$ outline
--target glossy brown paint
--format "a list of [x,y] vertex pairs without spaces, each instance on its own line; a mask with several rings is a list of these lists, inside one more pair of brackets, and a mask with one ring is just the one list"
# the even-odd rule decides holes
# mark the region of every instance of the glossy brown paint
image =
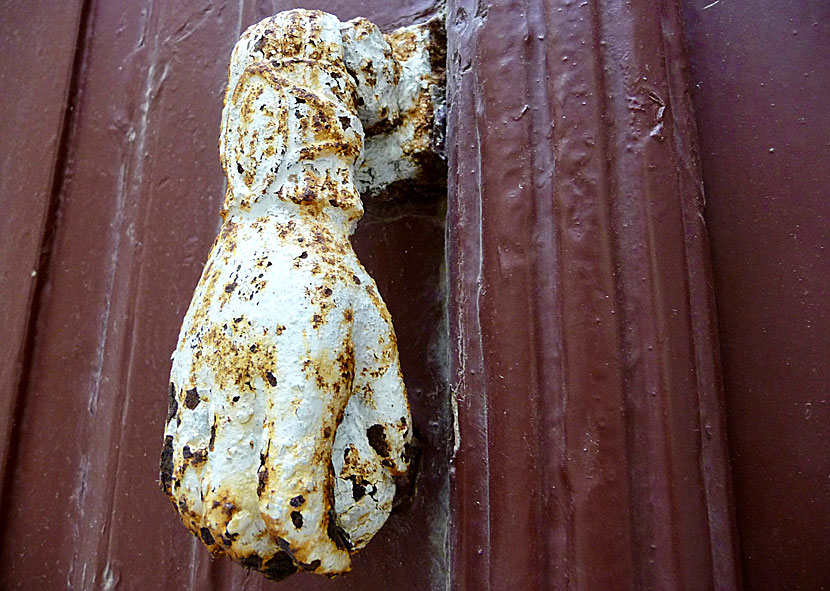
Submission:
[[[32,346],[32,309],[40,293],[37,274],[45,272],[55,204],[62,186],[66,152],[65,148],[73,119],[66,106],[78,91],[76,81],[83,44],[83,1],[65,2],[60,19],[52,20],[53,7],[50,2],[29,2],[3,2],[0,11],[0,85],[5,91],[0,106],[0,120],[3,126],[0,135],[0,238],[0,372],[0,491],[4,490],[7,460],[13,452],[15,435],[11,428],[13,418],[20,409],[20,393],[29,368],[28,361]],[[0,499],[0,513],[4,509]]]
[[[703,197],[680,28],[672,2],[508,2],[497,6],[460,0],[449,5],[451,165],[448,240],[449,344],[461,439],[452,465],[452,530],[448,532],[446,456],[450,429],[441,362],[443,231],[441,202],[414,195],[400,203],[371,202],[354,243],[395,317],[403,368],[425,451],[419,484],[411,509],[393,516],[346,577],[332,581],[302,575],[282,585],[310,589],[738,589],[738,582],[707,240],[701,219]],[[65,5],[59,14],[45,6],[4,4],[2,76],[25,90],[4,103],[3,149],[2,309],[11,347],[1,352],[3,447],[14,443],[4,490],[0,584],[4,588],[108,588],[263,589],[273,587],[226,561],[212,561],[180,524],[155,483],[170,350],[214,234],[223,188],[215,143],[229,51],[244,26],[297,4],[248,1],[239,6],[218,2]],[[827,166],[804,169],[802,162],[825,162],[827,70],[796,68],[826,48],[826,8],[819,2],[762,7],[763,18],[724,2],[685,4],[701,133],[720,298],[748,588],[819,588],[828,537],[820,465],[827,439],[826,409],[812,399],[826,381],[826,290],[821,290],[827,200],[819,197]],[[345,19],[365,15],[387,30],[424,18],[437,9],[433,1],[354,3],[312,3]],[[799,41],[763,44],[782,29]],[[44,109],[41,118],[15,115],[25,109]]]
[[830,166],[830,67],[830,4],[819,0],[752,3],[684,1],[685,16],[707,204],[705,213],[711,236],[719,321],[721,330],[730,442],[746,590],[830,590],[830,398],[827,393],[830,382],[830,257],[830,195],[828,177]]
[[[69,11],[20,20],[36,32],[41,20],[68,18],[67,42],[42,47],[66,52],[71,66],[75,36],[85,40],[74,74],[77,93],[51,100],[73,114],[61,157],[31,174],[48,188],[53,173],[58,180],[51,214],[37,213],[25,190],[13,192],[9,207],[18,216],[36,214],[33,229],[55,228],[46,241],[51,254],[37,278],[40,296],[29,313],[29,293],[10,314],[22,326],[12,330],[19,343],[31,338],[28,377],[20,388],[18,419],[2,442],[17,441],[5,489],[0,556],[0,588],[151,589],[266,589],[273,585],[226,561],[215,561],[182,526],[158,486],[158,449],[165,415],[170,357],[181,321],[218,226],[224,186],[216,145],[230,50],[244,27],[267,15],[294,5],[154,2],[126,3],[91,2],[84,22]],[[361,259],[374,276],[394,317],[415,423],[424,445],[418,493],[407,511],[391,517],[387,526],[355,561],[353,574],[333,581],[302,576],[283,584],[308,589],[435,588],[446,577],[447,447],[449,425],[439,327],[442,321],[443,200],[411,194],[399,204],[366,203],[367,213],[354,240]],[[436,7],[430,2],[319,5],[345,19],[361,14],[388,28],[427,16]],[[48,159],[49,134],[43,130],[25,140],[2,137]],[[18,54],[30,62],[20,79],[44,97],[27,54]],[[2,256],[14,256],[17,243],[3,235]],[[13,270],[29,282],[30,263],[23,260]],[[13,407],[15,390],[4,385],[3,403]],[[41,240],[40,233],[32,241],[36,264]],[[58,116],[51,134],[61,136]],[[30,314],[34,319],[28,333],[24,325]]]
[[730,508],[729,479],[710,274],[694,128],[678,14],[673,2],[511,2],[487,4],[460,1],[450,3],[448,22],[450,85],[448,135],[450,174],[449,247],[451,374],[459,408],[460,447],[453,463],[453,588],[467,590],[534,589],[738,589],[736,547]]

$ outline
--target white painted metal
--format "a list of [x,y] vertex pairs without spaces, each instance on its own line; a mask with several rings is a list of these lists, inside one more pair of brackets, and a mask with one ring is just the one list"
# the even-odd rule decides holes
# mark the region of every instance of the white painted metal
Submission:
[[[364,18],[341,24],[334,16],[317,11],[293,10],[256,23],[243,34],[232,55],[220,143],[221,159],[228,181],[222,225],[183,323],[171,370],[171,401],[162,460],[162,483],[185,523],[216,555],[225,554],[278,580],[299,569],[333,576],[350,570],[350,553],[364,546],[387,520],[396,490],[395,479],[407,473],[411,422],[392,323],[374,282],[353,253],[349,237],[363,210],[358,188],[373,192],[389,182],[413,177],[417,169],[409,157],[426,146],[424,117],[431,119],[435,106],[425,28],[413,27],[386,37]],[[364,130],[374,131],[364,153]]]

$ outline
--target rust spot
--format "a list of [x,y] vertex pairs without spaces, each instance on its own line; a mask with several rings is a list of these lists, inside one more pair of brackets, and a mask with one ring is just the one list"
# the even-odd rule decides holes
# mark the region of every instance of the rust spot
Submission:
[[292,507],[296,508],[302,506],[305,502],[305,498],[301,495],[299,495],[292,498],[289,503]]
[[402,457],[403,461],[408,465],[408,470],[394,475],[394,481],[396,486],[395,495],[393,499],[392,510],[396,512],[406,509],[411,503],[415,496],[417,478],[419,471],[421,452],[419,441],[416,434],[411,443],[405,443]]
[[195,466],[201,464],[207,460],[208,453],[208,449],[198,449],[193,455],[192,464]]
[[366,490],[365,486],[357,481],[355,477],[352,482],[352,493],[354,501],[358,501],[365,496]]
[[211,427],[209,443],[209,450],[213,452],[215,440],[216,434],[216,420],[214,416],[214,422],[212,426]]
[[268,370],[264,373],[266,373],[266,378],[269,384],[274,388],[277,384],[277,380],[273,373],[269,370]]
[[225,293],[232,293],[237,286],[236,280],[232,282],[227,284],[224,289]]
[[354,282],[356,285],[360,285],[361,283],[361,281],[357,275],[352,275],[352,278]]
[[266,468],[261,467],[258,472],[257,476],[258,476],[257,492],[257,496],[261,496],[265,490],[268,480],[268,473]]
[[254,553],[241,559],[240,562],[245,567],[259,571],[262,566],[262,558],[258,554]]
[[187,460],[191,459],[193,457],[193,453],[188,445],[183,446],[182,454],[184,459]]
[[166,436],[161,456],[160,467],[160,482],[162,490],[167,494],[171,496],[171,484],[173,469],[173,436]]
[[394,57],[400,62],[408,61],[417,50],[417,39],[415,33],[411,31],[403,30],[394,32],[385,36],[391,47]]
[[173,382],[170,382],[168,404],[168,412],[167,419],[165,424],[169,423],[172,418],[176,416],[178,409],[178,404],[176,398],[176,388]]
[[350,340],[345,343],[345,350],[339,354],[337,359],[340,372],[340,376],[345,382],[347,387],[351,389],[355,372],[354,346]]
[[214,544],[215,540],[207,527],[201,527],[200,530],[200,536],[202,540],[205,545],[210,546]]
[[303,519],[302,514],[298,511],[293,511],[290,515],[293,525],[298,529],[302,528],[303,524]]
[[[298,568],[291,556],[284,552],[279,552],[267,561],[264,568],[261,571],[266,578],[276,581],[280,581],[297,572]],[[319,561],[314,561],[318,563],[315,568],[319,567]]]
[[188,409],[193,410],[198,406],[200,402],[200,398],[198,394],[197,389],[194,387],[193,389],[187,390],[185,400],[185,405]]
[[348,534],[341,527],[336,524],[336,512],[332,509],[328,512],[327,535],[333,541],[338,549],[345,550],[351,550],[351,543]]
[[[249,390],[253,389],[252,378],[261,372],[262,368],[275,366],[276,360],[276,345],[268,339],[263,337],[259,329],[253,327],[250,321],[244,322],[240,317],[240,321],[234,321],[232,331],[220,324],[207,324],[201,339],[201,347],[211,346],[213,353],[205,358],[206,365],[212,370],[217,389],[226,390],[238,390],[245,386]],[[251,351],[251,343],[255,339],[257,347]]]
[[367,429],[367,436],[369,444],[376,452],[380,456],[384,458],[388,458],[390,453],[390,448],[383,427],[376,423]]
[[291,550],[290,545],[288,541],[281,537],[277,536],[276,539],[277,545],[288,555],[293,557],[293,553]]

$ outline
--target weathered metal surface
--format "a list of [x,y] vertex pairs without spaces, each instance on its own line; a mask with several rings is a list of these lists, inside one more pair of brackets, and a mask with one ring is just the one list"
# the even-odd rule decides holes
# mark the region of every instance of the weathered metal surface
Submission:
[[[74,121],[66,142],[50,246],[52,254],[37,276],[43,288],[34,315],[29,377],[22,386],[17,452],[10,458],[6,492],[8,503],[0,519],[0,586],[4,589],[135,589],[252,590],[273,588],[275,584],[226,560],[214,560],[182,526],[158,487],[158,450],[170,368],[169,353],[213,239],[225,181],[216,160],[216,139],[227,75],[227,57],[245,26],[281,9],[266,2],[146,2],[90,4],[89,17],[78,36],[86,41],[78,57],[77,94],[66,106]],[[366,213],[352,241],[396,320],[402,369],[407,379],[414,427],[420,434],[422,455],[417,494],[406,511],[395,512],[373,542],[353,559],[353,573],[333,581],[301,573],[290,584],[309,589],[386,589],[388,585],[424,591],[442,586],[446,575],[446,390],[438,347],[443,305],[440,296],[443,225],[441,199],[426,201],[411,193],[403,204],[365,203]],[[325,3],[344,20],[362,13],[387,29],[425,19],[434,4],[420,0],[399,2]],[[52,50],[73,51],[72,42],[53,42],[46,33],[28,47],[45,57]],[[22,80],[45,75],[47,63],[21,59]],[[71,10],[52,12],[41,20],[55,36]],[[17,139],[40,154],[44,145],[35,132]],[[49,93],[35,92],[25,98],[38,109]],[[12,253],[21,246],[13,234],[1,237]],[[57,81],[43,79],[49,89]]]
[[706,235],[700,215],[702,200],[679,20],[673,2],[637,2],[450,2],[448,18],[448,136],[450,176],[449,250],[452,374],[459,411],[460,444],[453,465],[453,588],[471,590],[704,590],[737,588],[736,549],[730,514],[729,484]]
[[[354,178],[358,161],[374,191],[389,183],[416,177],[417,156],[430,148],[435,80],[429,62],[430,31],[423,27],[408,28],[386,37],[365,18],[344,23],[320,11],[292,10],[261,21],[244,32],[232,53],[219,148],[228,186],[222,225],[183,323],[171,371],[170,400],[161,465],[161,483],[189,529],[216,555],[225,555],[278,581],[299,570],[332,576],[350,571],[352,553],[364,547],[390,516],[398,481],[406,476],[411,455],[412,425],[391,318],[374,282],[358,260],[348,239],[364,211]],[[374,132],[388,138],[363,160],[363,139]],[[390,166],[401,158],[412,166]]]
[[[396,91],[398,112],[396,116],[388,115],[386,120],[394,123],[372,122],[367,127],[362,161],[355,171],[355,184],[361,194],[370,196],[385,192],[388,197],[394,194],[398,185],[408,192],[414,187],[427,190],[444,184],[440,178],[445,172],[442,160],[445,104],[445,36],[443,19],[433,18],[425,24],[400,28],[386,36],[392,53],[392,62],[400,65],[400,77]],[[358,79],[365,74],[359,63],[350,66]],[[357,29],[354,34],[364,34]]]
[[830,94],[830,4],[821,0],[794,2],[760,1],[748,7],[728,2],[683,1],[690,58],[690,70],[700,138],[703,179],[707,195],[705,215],[710,232],[722,345],[730,441],[745,587],[748,591],[830,589],[830,396],[830,230],[830,150],[828,98]]

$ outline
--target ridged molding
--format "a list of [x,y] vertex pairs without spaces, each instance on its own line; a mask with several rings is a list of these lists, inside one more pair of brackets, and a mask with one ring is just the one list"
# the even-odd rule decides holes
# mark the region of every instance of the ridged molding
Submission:
[[612,0],[482,3],[451,1],[448,19],[449,76],[448,125],[450,204],[448,227],[452,376],[458,410],[458,441],[453,466],[453,589],[596,590],[730,590],[739,588],[707,237],[700,213],[703,200],[681,30],[675,3]]

